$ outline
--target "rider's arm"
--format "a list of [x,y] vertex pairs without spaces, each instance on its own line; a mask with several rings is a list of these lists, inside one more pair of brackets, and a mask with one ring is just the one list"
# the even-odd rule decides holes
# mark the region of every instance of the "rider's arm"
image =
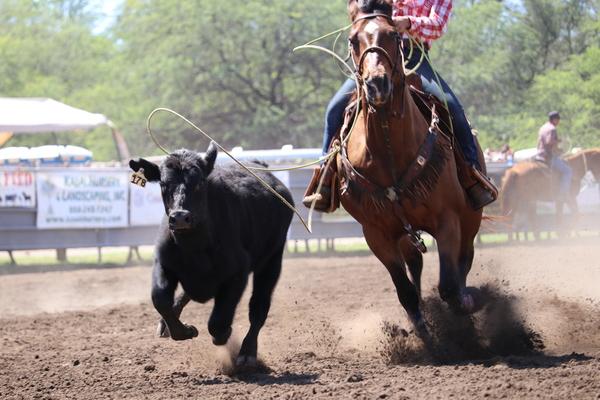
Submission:
[[547,131],[545,135],[542,137],[542,142],[544,147],[547,151],[551,152],[558,146],[559,140],[558,138],[556,129],[552,129],[548,131]]
[[446,30],[446,26],[452,9],[452,0],[433,0],[433,4],[430,12],[428,15],[416,16],[409,15],[410,25],[408,32],[412,35],[424,40],[434,40],[440,38]]

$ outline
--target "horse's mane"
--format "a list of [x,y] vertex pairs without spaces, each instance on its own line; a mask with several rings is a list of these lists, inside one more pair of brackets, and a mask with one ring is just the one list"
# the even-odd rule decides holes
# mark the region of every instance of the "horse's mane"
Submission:
[[358,6],[361,12],[366,13],[372,13],[379,12],[383,13],[387,15],[391,15],[393,8],[391,2],[383,0],[357,0]]
[[357,13],[363,13],[367,14],[372,13],[379,13],[391,16],[393,11],[392,1],[388,0],[348,0],[348,9],[351,16],[351,20],[355,18]]

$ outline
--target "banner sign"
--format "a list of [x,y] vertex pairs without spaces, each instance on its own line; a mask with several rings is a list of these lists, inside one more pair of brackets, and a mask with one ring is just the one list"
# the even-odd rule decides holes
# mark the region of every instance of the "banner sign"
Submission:
[[34,173],[28,170],[14,169],[2,169],[0,172],[0,207],[15,207],[34,208],[36,203],[35,194],[35,182]]
[[103,228],[124,227],[128,226],[128,174],[124,172],[96,171],[74,171],[62,170],[58,172],[38,172],[37,177],[38,209],[37,216],[37,228],[42,229],[73,228]]
[[160,225],[162,219],[165,215],[165,210],[162,200],[160,187],[158,183],[154,182],[149,182],[143,187],[130,184],[131,196],[130,221],[130,225],[135,226],[155,226]]

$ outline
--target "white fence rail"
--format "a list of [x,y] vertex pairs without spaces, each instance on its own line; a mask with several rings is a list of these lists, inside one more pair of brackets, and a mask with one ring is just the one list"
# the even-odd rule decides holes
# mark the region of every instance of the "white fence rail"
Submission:
[[[164,213],[158,187],[139,188],[128,183],[130,171],[126,168],[65,167],[37,168],[28,167],[16,168],[2,167],[0,171],[0,251],[149,245],[154,243],[158,225]],[[290,240],[327,239],[362,237],[361,227],[350,218],[343,215],[324,216],[315,212],[312,234],[308,233],[297,218],[293,220],[288,236]],[[289,150],[236,153],[242,160],[265,159],[273,165],[293,165],[319,156],[319,149]],[[312,168],[276,173],[282,181],[287,184],[301,213],[306,216],[307,212],[301,204],[302,195],[312,173]],[[507,165],[497,163],[489,166],[489,173],[498,183]],[[598,204],[598,188],[589,188],[584,201]],[[229,162],[224,154],[219,154],[219,163]],[[597,211],[600,207],[594,206]]]

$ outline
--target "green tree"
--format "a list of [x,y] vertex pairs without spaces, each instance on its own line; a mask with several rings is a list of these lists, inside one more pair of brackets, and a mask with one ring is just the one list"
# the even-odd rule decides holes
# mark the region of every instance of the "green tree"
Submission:
[[[247,1],[235,5],[213,0],[197,0],[184,3],[160,0],[143,2],[131,1],[126,3],[123,15],[115,29],[131,67],[144,82],[138,82],[142,102],[146,105],[146,113],[159,105],[172,108],[189,117],[228,146],[241,145],[249,147],[270,148],[289,143],[299,146],[317,146],[320,141],[323,111],[328,99],[344,79],[328,56],[312,52],[291,53],[293,48],[325,32],[344,25],[347,19],[343,2],[325,2],[313,0]],[[189,146],[201,149],[206,145],[186,127],[169,117],[157,119],[157,129],[162,132],[161,140],[169,146]],[[141,131],[141,124],[133,130]]]
[[[96,95],[101,91],[98,87],[106,87],[107,77],[112,67],[112,57],[115,52],[115,46],[107,37],[92,34],[92,29],[95,18],[92,10],[88,10],[84,1],[57,1],[53,0],[39,1],[5,0],[0,3],[0,57],[3,61],[0,65],[0,95],[20,97],[48,97],[97,112],[105,113],[104,100]],[[78,144],[91,148],[94,152],[97,159],[115,158],[115,151],[110,139],[110,131],[106,128],[100,128],[88,134],[58,134],[60,143]],[[47,144],[52,140],[50,136],[30,136],[22,135],[12,140],[10,145],[30,145]]]

